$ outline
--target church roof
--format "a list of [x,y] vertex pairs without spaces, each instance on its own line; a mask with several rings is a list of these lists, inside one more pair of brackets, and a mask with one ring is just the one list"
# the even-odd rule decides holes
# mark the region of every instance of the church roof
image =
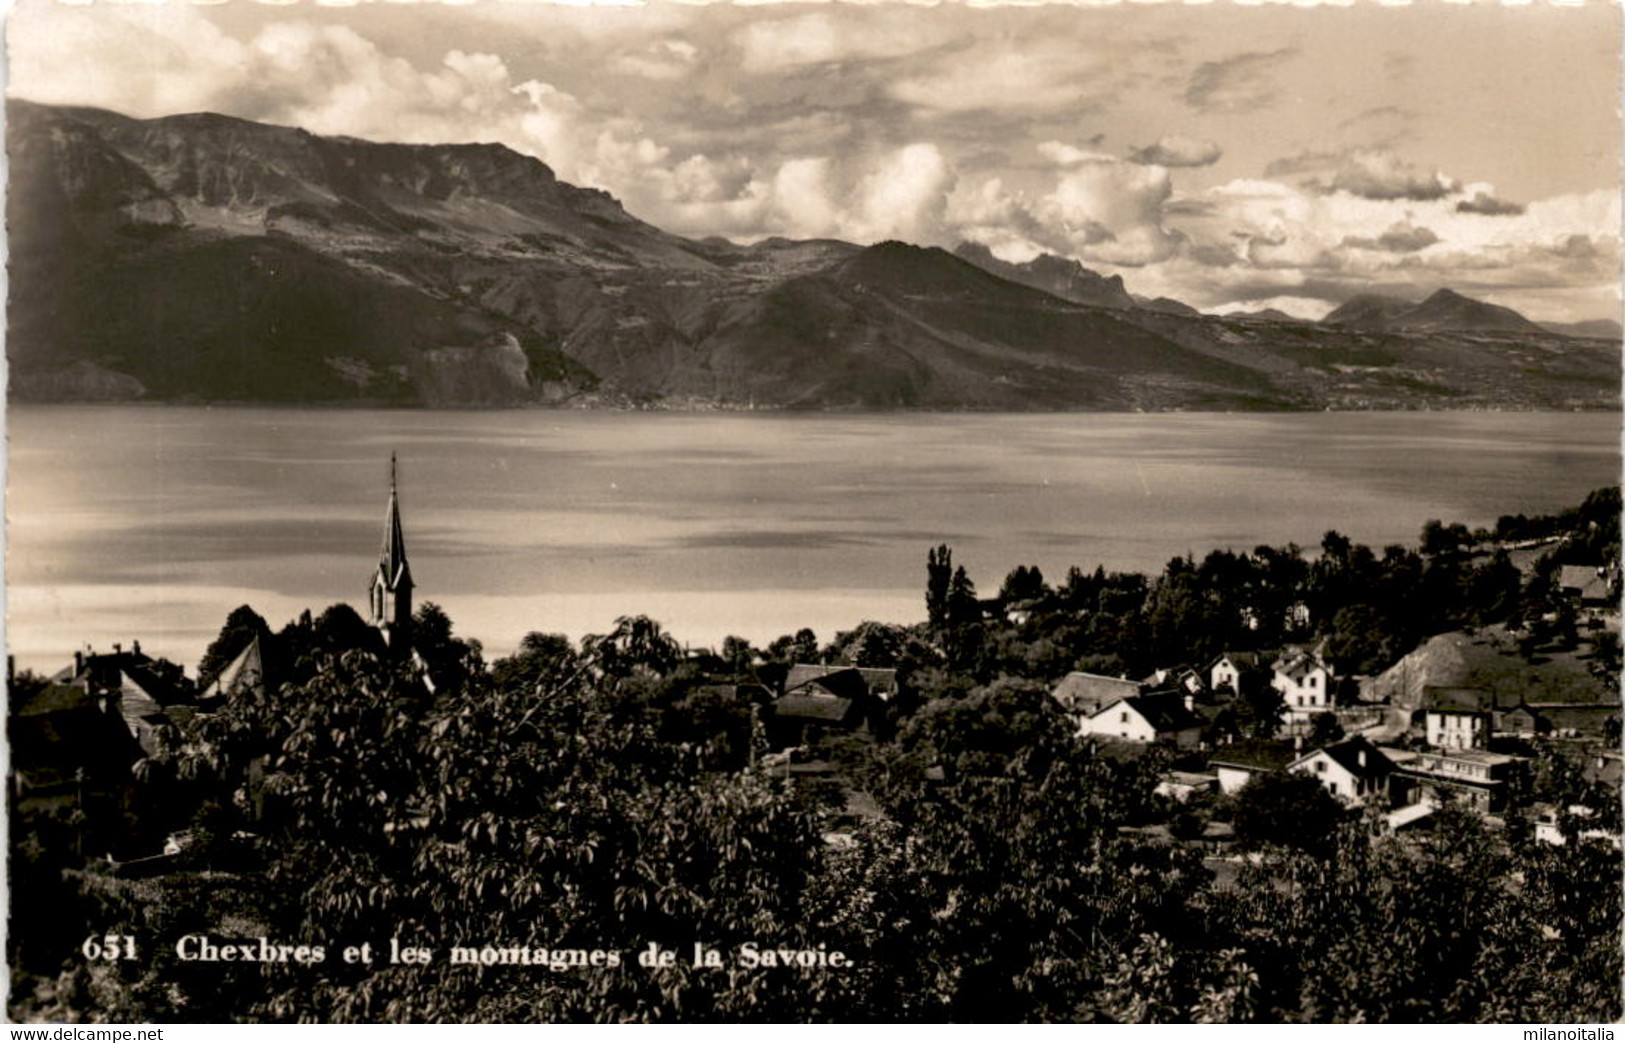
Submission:
[[379,569],[389,586],[393,587],[409,576],[402,525],[400,517],[396,478],[396,461],[393,453],[391,459],[391,486],[380,556]]

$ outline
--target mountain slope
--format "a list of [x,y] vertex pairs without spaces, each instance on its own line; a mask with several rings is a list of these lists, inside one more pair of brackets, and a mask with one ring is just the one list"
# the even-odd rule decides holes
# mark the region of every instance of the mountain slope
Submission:
[[1024,263],[1001,262],[984,244],[963,241],[954,250],[955,255],[1002,278],[1038,289],[1075,303],[1107,308],[1132,309],[1137,304],[1126,290],[1121,276],[1104,277],[1086,268],[1076,261],[1044,253]]
[[[395,145],[336,138],[203,113],[142,121],[99,110],[8,103],[11,385],[17,400],[209,400],[504,405],[573,400],[589,404],[814,408],[1053,409],[1246,409],[1456,406],[1615,407],[1620,359],[1611,345],[1524,328],[1464,298],[1431,301],[1416,332],[1219,319],[1167,300],[1137,304],[1121,284],[1061,258],[1006,265],[972,245],[953,253],[892,242],[866,248],[838,241],[682,239],[637,219],[606,193],[563,183],[546,164],[498,145]],[[1495,327],[1461,332],[1443,327],[1462,320]]]
[[1370,330],[1419,332],[1452,331],[1523,333],[1541,333],[1543,328],[1512,309],[1476,300],[1447,289],[1440,289],[1423,301],[1414,304],[1395,298],[1376,295],[1363,295],[1352,298],[1322,319],[1323,324]]

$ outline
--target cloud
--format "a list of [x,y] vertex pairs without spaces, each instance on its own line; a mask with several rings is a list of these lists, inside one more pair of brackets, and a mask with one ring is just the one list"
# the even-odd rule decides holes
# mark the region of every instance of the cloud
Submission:
[[1131,162],[1168,167],[1200,167],[1214,164],[1223,154],[1220,146],[1213,141],[1177,136],[1165,136],[1152,145],[1133,150],[1128,157]]
[[955,176],[938,148],[930,143],[915,143],[904,147],[882,158],[873,171],[860,179],[857,188],[860,205],[860,240],[899,238],[914,241],[929,241],[941,237],[940,227],[948,193],[954,185]]
[[1073,166],[1086,163],[1115,163],[1119,161],[1117,157],[1107,153],[1083,149],[1057,141],[1049,140],[1039,144],[1036,149],[1045,159],[1058,166]]
[[1081,51],[1069,41],[1039,39],[998,43],[973,52],[961,51],[945,54],[928,67],[894,80],[887,89],[893,98],[910,106],[940,114],[991,112],[1067,112],[1074,116],[1094,110],[1112,97],[1112,87],[1100,78],[1108,70],[1100,57]]
[[1521,204],[1501,199],[1484,190],[1478,190],[1469,198],[1458,201],[1455,208],[1457,212],[1493,216],[1515,216],[1524,213],[1525,209]]
[[1247,52],[1198,65],[1189,80],[1183,97],[1190,106],[1204,112],[1234,112],[1264,107],[1273,102],[1278,89],[1271,73],[1297,53],[1292,47],[1264,52]]
[[1393,224],[1377,238],[1350,236],[1342,240],[1343,246],[1394,253],[1409,253],[1422,250],[1440,241],[1438,236],[1430,229],[1413,225],[1408,220]]
[[733,33],[732,38],[740,53],[740,68],[749,73],[775,74],[815,65],[859,59],[884,59],[904,56],[933,47],[940,42],[941,30],[914,18],[899,18],[899,12],[880,11],[869,12],[863,17],[841,17],[822,12],[751,22]]
[[1390,149],[1358,147],[1331,151],[1309,151],[1270,161],[1263,170],[1266,177],[1278,177],[1316,172],[1320,176],[1310,182],[1311,187],[1323,192],[1343,192],[1369,199],[1382,200],[1437,200],[1461,190],[1459,182],[1436,169],[1428,170],[1400,157]]
[[1517,308],[1535,317],[1601,313],[1617,305],[1618,286],[1620,198],[1611,190],[1571,194],[1531,202],[1522,213],[1487,218],[1457,205],[1482,193],[1493,197],[1493,186],[1478,182],[1431,200],[1372,198],[1343,191],[1326,191],[1324,185],[1240,179],[1204,190],[1196,199],[1208,209],[1169,216],[1188,240],[1175,255],[1128,276],[1134,292],[1170,294],[1205,309],[1284,296],[1335,302],[1362,291],[1417,297],[1443,286]]
[[608,64],[611,71],[644,79],[659,81],[677,81],[690,74],[697,64],[700,53],[698,47],[682,39],[668,39],[653,42],[636,50],[616,55]]
[[1385,150],[1358,150],[1349,156],[1336,172],[1326,187],[1332,191],[1343,191],[1369,199],[1382,200],[1437,200],[1459,189],[1458,183],[1437,170],[1429,172],[1416,167]]

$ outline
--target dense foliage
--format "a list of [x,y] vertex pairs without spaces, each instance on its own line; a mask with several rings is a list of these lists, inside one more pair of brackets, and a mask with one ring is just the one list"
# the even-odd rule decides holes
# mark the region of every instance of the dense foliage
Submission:
[[[1330,532],[1313,563],[1290,551],[1176,560],[1160,579],[1075,571],[1053,591],[1034,568],[1010,579],[1004,594],[1057,607],[1020,625],[970,619],[975,592],[941,547],[928,560],[931,625],[913,630],[868,624],[821,651],[808,631],[758,651],[737,640],[709,659],[689,658],[654,622],[637,616],[579,644],[538,633],[491,666],[433,605],[418,614],[416,659],[392,658],[341,609],[304,617],[275,637],[285,680],[194,718],[142,766],[141,785],[190,823],[192,843],[163,875],[136,880],[86,869],[52,891],[76,926],[145,939],[145,960],[90,964],[72,957],[21,1014],[118,1020],[527,1021],[1611,1021],[1620,1017],[1620,853],[1602,843],[1547,846],[1447,807],[1429,834],[1382,835],[1373,818],[1342,810],[1311,778],[1283,777],[1253,786],[1223,810],[1246,854],[1217,857],[1201,840],[1209,809],[1174,819],[1152,791],[1167,764],[1163,753],[1121,760],[1081,745],[1040,678],[1092,654],[1134,664],[1151,648],[1222,648],[1250,612],[1279,630],[1298,601],[1337,630],[1426,629],[1418,613],[1468,614],[1509,587],[1478,566],[1392,547],[1380,558]],[[820,791],[765,745],[760,700],[743,681],[812,657],[900,668],[892,713],[867,738],[817,741],[810,752],[840,767],[837,792]],[[327,947],[317,965],[183,962],[173,942],[186,933]],[[843,954],[851,966],[742,967],[744,945]],[[528,965],[450,962],[451,946],[548,951]],[[221,663],[265,624],[240,610],[209,655]],[[619,966],[559,966],[559,952],[617,952]],[[433,951],[424,965],[388,963],[391,941]],[[679,954],[670,966],[642,967],[636,955],[653,944]],[[693,966],[696,943],[722,953],[723,967]],[[366,942],[374,963],[346,963],[339,951]],[[874,801],[866,815],[845,806],[854,793]]]

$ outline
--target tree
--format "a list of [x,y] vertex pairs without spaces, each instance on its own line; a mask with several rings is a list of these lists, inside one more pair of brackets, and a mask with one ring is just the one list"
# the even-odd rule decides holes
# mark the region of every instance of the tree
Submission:
[[1280,691],[1270,684],[1243,685],[1242,697],[1236,704],[1238,723],[1247,733],[1256,738],[1272,738],[1279,730],[1286,712],[1285,700]]
[[534,691],[539,688],[550,687],[571,672],[578,664],[574,648],[564,635],[532,631],[524,636],[515,655],[497,660],[492,666],[492,677],[495,684],[503,689],[515,691]]
[[1323,712],[1314,715],[1311,721],[1312,731],[1308,741],[1311,748],[1319,748],[1337,743],[1344,738],[1345,732],[1336,714],[1329,712]]
[[1000,602],[1007,605],[1016,602],[1036,600],[1045,596],[1048,592],[1041,570],[1036,566],[1022,566],[1015,567],[1007,576],[999,592]]
[[1452,553],[1459,548],[1456,534],[1439,519],[1430,519],[1423,524],[1420,536],[1421,552],[1430,555],[1440,555]]
[[414,614],[411,638],[413,648],[422,661],[433,684],[442,689],[456,686],[469,676],[484,671],[479,642],[455,638],[451,620],[439,605],[433,602],[424,602]]
[[270,637],[270,630],[266,620],[245,603],[235,609],[229,614],[218,635],[205,651],[197,666],[197,676],[200,682],[206,682],[213,678],[228,665],[257,637],[266,643]]
[[721,654],[730,671],[737,676],[748,674],[758,655],[747,639],[731,635],[724,638]]
[[1276,772],[1255,777],[1237,793],[1232,824],[1239,842],[1254,848],[1270,845],[1293,848],[1318,856],[1330,855],[1336,830],[1346,813],[1341,805],[1314,777],[1298,773]]
[[953,570],[951,549],[944,543],[928,552],[928,577],[926,593],[926,606],[929,625],[934,628],[946,625],[949,620],[949,601]]
[[948,593],[947,606],[947,620],[950,625],[958,626],[981,621],[982,615],[975,588],[963,566],[959,566],[954,571]]
[[588,635],[582,639],[582,654],[600,678],[625,679],[639,673],[662,678],[673,671],[682,659],[682,647],[655,621],[645,615],[618,617],[614,630],[605,635]]

